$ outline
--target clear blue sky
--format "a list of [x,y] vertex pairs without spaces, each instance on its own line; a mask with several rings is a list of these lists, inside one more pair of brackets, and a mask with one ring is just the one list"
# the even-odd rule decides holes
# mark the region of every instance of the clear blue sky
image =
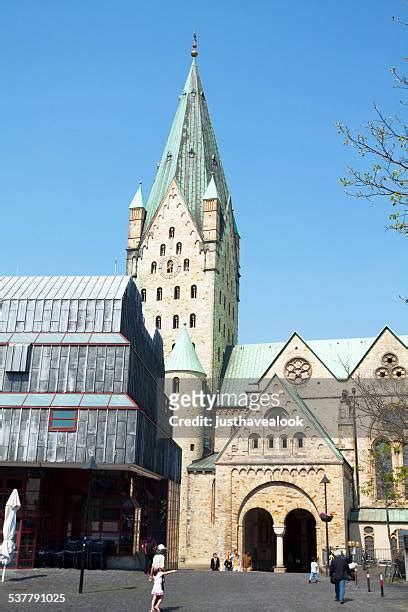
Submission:
[[285,339],[295,329],[308,339],[374,335],[387,323],[399,333],[408,333],[407,307],[401,303],[397,294],[407,295],[407,240],[386,229],[387,206],[348,199],[338,180],[354,157],[352,151],[344,148],[334,126],[339,119],[357,127],[371,116],[373,100],[389,113],[399,109],[400,91],[393,89],[389,68],[406,56],[406,30],[392,22],[392,14],[406,17],[401,0],[326,0],[260,1],[152,2],[89,0],[3,2],[0,21],[1,125],[0,203],[1,209],[0,274],[113,274],[115,257],[120,272],[124,272],[128,206],[140,179],[148,193],[190,63],[191,31],[198,30],[200,69],[241,233],[241,267],[240,342],[262,342]]

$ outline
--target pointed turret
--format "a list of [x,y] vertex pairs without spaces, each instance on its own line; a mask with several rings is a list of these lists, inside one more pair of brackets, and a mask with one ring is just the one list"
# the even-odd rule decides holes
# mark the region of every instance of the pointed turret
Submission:
[[166,373],[171,372],[186,372],[198,374],[205,376],[205,372],[200,362],[193,344],[187,330],[184,326],[177,339],[172,351],[166,364]]
[[217,186],[219,199],[222,207],[226,206],[229,193],[215,136],[208,109],[205,95],[196,60],[198,53],[195,39],[192,52],[193,59],[187,79],[181,95],[176,113],[158,168],[154,183],[146,207],[147,211],[145,227],[146,232],[154,215],[167,191],[172,180],[176,180],[190,212],[199,229],[203,227],[203,196],[209,184],[213,173]]
[[129,226],[128,235],[127,258],[126,270],[128,275],[136,276],[137,270],[138,249],[143,231],[146,214],[146,210],[144,204],[141,183],[139,183],[139,186],[134,197],[133,198],[129,207]]
[[[221,209],[219,197],[216,184],[214,178],[214,173],[212,173],[210,181],[203,196],[204,205],[203,210],[203,237],[206,242],[216,242],[220,236],[220,231]],[[215,266],[215,259],[213,258],[212,266]],[[206,265],[210,265],[208,261]],[[214,251],[214,258],[215,256],[215,249]]]
[[140,182],[137,190],[129,206],[130,209],[135,208],[145,208],[143,195],[142,188],[142,183]]

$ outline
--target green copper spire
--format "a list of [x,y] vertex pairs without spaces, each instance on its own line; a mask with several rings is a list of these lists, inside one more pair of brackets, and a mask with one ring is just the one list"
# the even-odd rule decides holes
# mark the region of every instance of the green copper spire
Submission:
[[211,179],[204,194],[203,195],[203,200],[211,200],[218,199],[218,194],[216,185],[214,179],[214,174],[212,173]]
[[[205,96],[194,54],[191,66],[162,156],[146,207],[147,211],[145,226],[145,231],[147,231],[154,215],[167,191],[174,178],[199,229],[202,225],[203,204],[202,200],[213,172],[222,208],[226,208],[229,193],[215,136],[207,106]],[[193,52],[198,53],[195,46]]]
[[141,181],[135,195],[132,200],[130,205],[129,208],[139,208],[144,207],[144,203],[142,189],[142,184]]
[[166,364],[165,372],[174,371],[193,372],[205,375],[205,372],[200,362],[193,344],[186,328],[184,326],[177,339],[174,347]]

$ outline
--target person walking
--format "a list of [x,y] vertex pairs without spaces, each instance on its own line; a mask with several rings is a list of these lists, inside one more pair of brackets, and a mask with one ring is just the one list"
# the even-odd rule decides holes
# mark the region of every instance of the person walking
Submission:
[[151,592],[152,596],[151,608],[151,612],[160,610],[160,605],[163,600],[164,596],[164,576],[176,572],[177,570],[164,571],[164,568],[159,567],[154,569],[152,575],[154,584]]
[[228,552],[226,558],[224,562],[225,571],[229,572],[232,571],[232,563],[231,556]]
[[241,561],[240,556],[237,549],[236,548],[231,556],[230,554],[230,559],[232,563],[232,571],[235,572],[240,572],[241,570]]
[[320,582],[319,577],[319,567],[317,562],[315,558],[313,557],[311,561],[310,573],[309,580],[309,584],[313,582],[314,583],[318,583]]
[[150,573],[152,565],[154,555],[157,545],[158,544],[150,532],[142,541],[141,547],[144,554],[144,572],[146,575]]
[[344,554],[342,553],[338,556],[334,556],[331,562],[330,567],[330,578],[331,582],[335,587],[335,601],[338,601],[342,604],[344,604],[346,582],[349,572],[348,563],[346,558]]
[[210,563],[210,569],[213,571],[219,571],[220,569],[220,560],[216,553],[214,553]]
[[242,567],[244,572],[246,573],[252,571],[252,558],[251,553],[247,551],[243,554],[242,559]]
[[151,580],[153,576],[153,571],[156,569],[161,568],[165,569],[166,565],[165,560],[165,556],[166,548],[163,544],[159,544],[156,549],[156,552],[153,558],[149,578],[149,580]]

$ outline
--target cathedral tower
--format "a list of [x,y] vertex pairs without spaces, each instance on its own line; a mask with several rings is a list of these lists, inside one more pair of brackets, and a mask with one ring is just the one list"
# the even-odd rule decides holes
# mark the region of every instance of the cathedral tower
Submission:
[[225,348],[237,342],[239,287],[239,237],[234,217],[232,203],[208,110],[207,103],[196,60],[198,53],[194,38],[192,62],[171,129],[162,155],[148,200],[145,205],[140,188],[130,207],[129,234],[127,253],[127,273],[134,276],[142,297],[146,327],[152,331],[156,328],[160,331],[164,344],[165,360],[169,357],[180,330],[186,325],[199,359],[205,371],[209,386],[216,386],[220,376]]

